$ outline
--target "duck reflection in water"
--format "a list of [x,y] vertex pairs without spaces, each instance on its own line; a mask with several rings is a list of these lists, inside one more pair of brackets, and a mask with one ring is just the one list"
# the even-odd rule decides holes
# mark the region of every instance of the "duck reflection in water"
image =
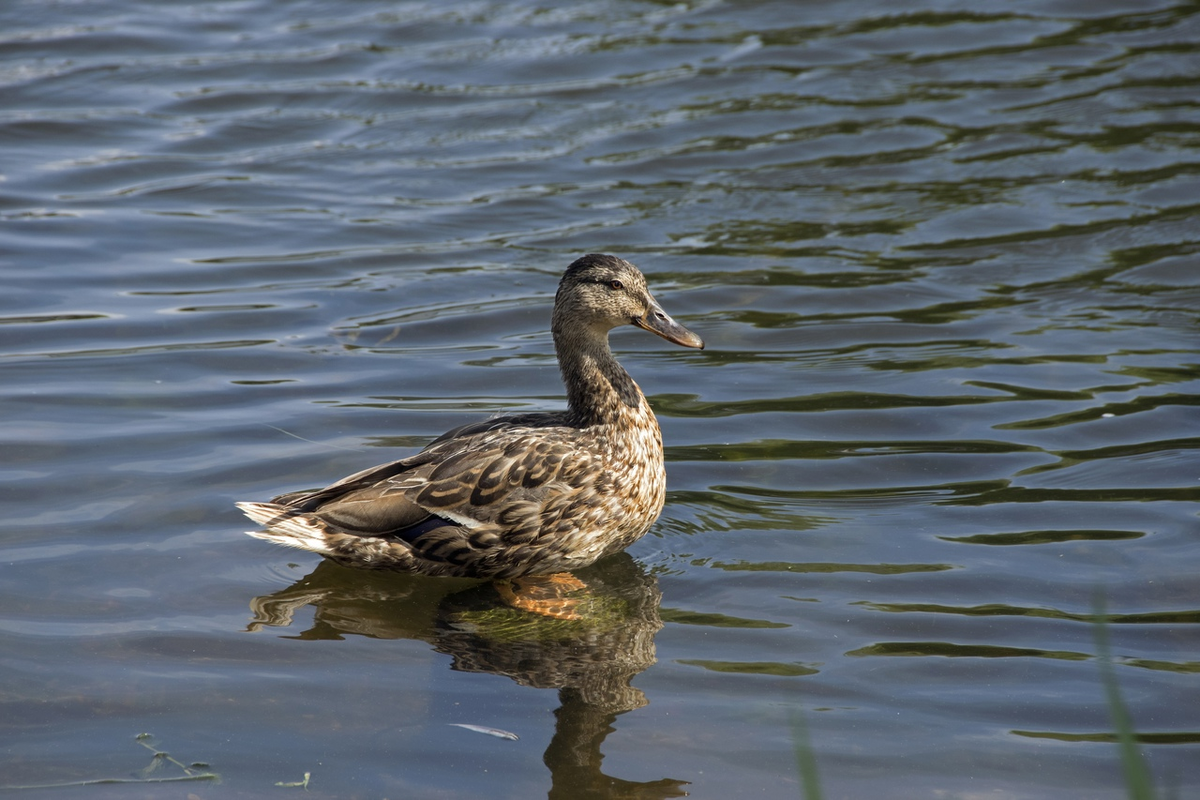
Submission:
[[542,759],[552,774],[549,798],[662,798],[686,796],[685,781],[669,779],[640,783],[613,778],[601,773],[601,745],[620,714],[647,705],[646,696],[629,682],[655,662],[654,636],[662,626],[659,613],[660,593],[655,579],[623,552],[577,572],[586,586],[571,592],[575,619],[557,618],[512,608],[492,584],[362,571],[323,560],[311,574],[286,589],[252,600],[254,619],[248,629],[290,626],[296,611],[310,604],[316,608],[312,626],[294,637],[303,640],[341,639],[348,633],[383,639],[420,639],[452,658],[451,670],[504,675],[524,686],[558,689],[560,705],[555,712],[555,733]]

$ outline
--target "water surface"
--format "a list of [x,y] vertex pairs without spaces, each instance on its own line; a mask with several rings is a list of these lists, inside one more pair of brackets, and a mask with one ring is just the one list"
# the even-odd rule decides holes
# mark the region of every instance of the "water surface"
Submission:
[[[1182,798],[1200,790],[1200,593],[1197,582],[1200,212],[1200,12],[1196,3],[837,3],[599,2],[556,8],[526,3],[224,2],[178,5],[117,0],[78,6],[19,0],[0,7],[1,482],[6,513],[0,528],[0,786],[221,775],[221,783],[107,784],[28,790],[35,797],[263,797],[310,776],[306,797],[804,797],[795,759],[801,713],[826,797],[1125,797],[1092,619],[1098,594],[1108,603],[1115,675],[1156,782]],[[580,574],[591,588],[584,622],[538,619],[502,607],[491,586],[353,571],[249,538],[233,502],[316,485],[414,451],[448,428],[495,412],[562,407],[547,317],[559,273],[579,253],[610,251],[640,264],[666,309],[707,340],[704,352],[684,351],[628,328],[612,344],[657,409],[667,445],[669,498],[661,521],[627,553]]]

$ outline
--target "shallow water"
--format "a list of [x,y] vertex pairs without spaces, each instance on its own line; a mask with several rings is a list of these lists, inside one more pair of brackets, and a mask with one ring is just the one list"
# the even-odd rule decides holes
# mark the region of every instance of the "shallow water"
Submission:
[[[1200,791],[1200,590],[1197,583],[1200,199],[1200,7],[1193,3],[921,3],[592,3],[553,8],[524,3],[47,3],[20,0],[0,5],[0,237],[5,291],[0,298],[0,468],[6,511],[0,533],[0,786],[188,776],[140,746],[210,765],[222,782],[87,785],[27,792],[36,797],[275,797],[309,773],[309,797],[804,797],[796,756],[805,726],[826,798],[1126,796],[1091,618],[1098,594],[1107,602],[1116,679],[1156,782],[1182,798]],[[704,352],[684,351],[630,329],[613,333],[614,348],[655,405],[667,441],[669,497],[662,519],[630,552],[580,574],[591,588],[583,623],[545,620],[504,609],[489,586],[350,570],[252,539],[232,502],[315,485],[412,452],[449,427],[499,411],[562,406],[547,320],[558,274],[579,253],[611,251],[639,263],[666,309],[706,339]],[[516,733],[515,741],[458,724]]]

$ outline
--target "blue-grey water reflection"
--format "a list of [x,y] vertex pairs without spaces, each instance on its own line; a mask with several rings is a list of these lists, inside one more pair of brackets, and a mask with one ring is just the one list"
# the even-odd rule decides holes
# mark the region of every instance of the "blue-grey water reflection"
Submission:
[[[178,778],[200,761],[223,779],[154,786],[200,797],[264,795],[311,774],[307,797],[802,797],[794,712],[802,708],[826,797],[1125,797],[1090,617],[1098,591],[1108,602],[1116,676],[1154,779],[1181,797],[1200,789],[1200,724],[1193,709],[1200,664],[1197,564],[1200,253],[1197,157],[1200,7],[1186,2],[831,3],[599,2],[553,7],[522,2],[46,3],[0,3],[0,475],[6,513],[0,525],[0,786],[67,785],[45,796],[145,797],[147,786],[83,781]],[[563,402],[547,322],[558,273],[581,252],[610,251],[640,264],[665,307],[709,343],[705,352],[680,351],[632,330],[614,333],[614,347],[656,407],[667,444],[669,503],[651,535],[591,576],[590,616],[578,623],[511,617],[484,586],[354,572],[250,539],[232,502],[315,485],[406,454],[456,424],[503,410],[557,408]],[[146,775],[145,731],[176,760]],[[511,730],[515,742],[457,726]]]

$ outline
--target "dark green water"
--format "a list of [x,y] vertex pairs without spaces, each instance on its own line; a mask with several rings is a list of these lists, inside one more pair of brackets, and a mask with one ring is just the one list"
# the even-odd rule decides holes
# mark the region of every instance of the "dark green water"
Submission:
[[[805,797],[796,765],[796,711],[801,709],[826,798],[1125,798],[1090,615],[1098,593],[1108,602],[1115,673],[1153,778],[1171,797],[1200,793],[1200,100],[1200,4],[1163,2],[939,3],[501,3],[265,2],[52,4],[15,0],[0,9],[0,787],[137,778],[152,759],[141,732],[183,765],[204,761],[221,782],[107,783],[12,791],[27,797],[374,798]],[[500,411],[562,406],[547,321],[558,274],[579,253],[610,251],[640,264],[667,310],[707,340],[704,352],[679,350],[631,329],[613,333],[614,348],[656,406],[667,444],[669,501],[651,536],[580,576],[592,587],[584,622],[546,621],[503,608],[490,586],[353,571],[249,538],[233,502],[316,485],[411,452],[452,426]],[[149,779],[186,777],[183,767],[162,758]],[[515,742],[457,726],[509,730]]]

